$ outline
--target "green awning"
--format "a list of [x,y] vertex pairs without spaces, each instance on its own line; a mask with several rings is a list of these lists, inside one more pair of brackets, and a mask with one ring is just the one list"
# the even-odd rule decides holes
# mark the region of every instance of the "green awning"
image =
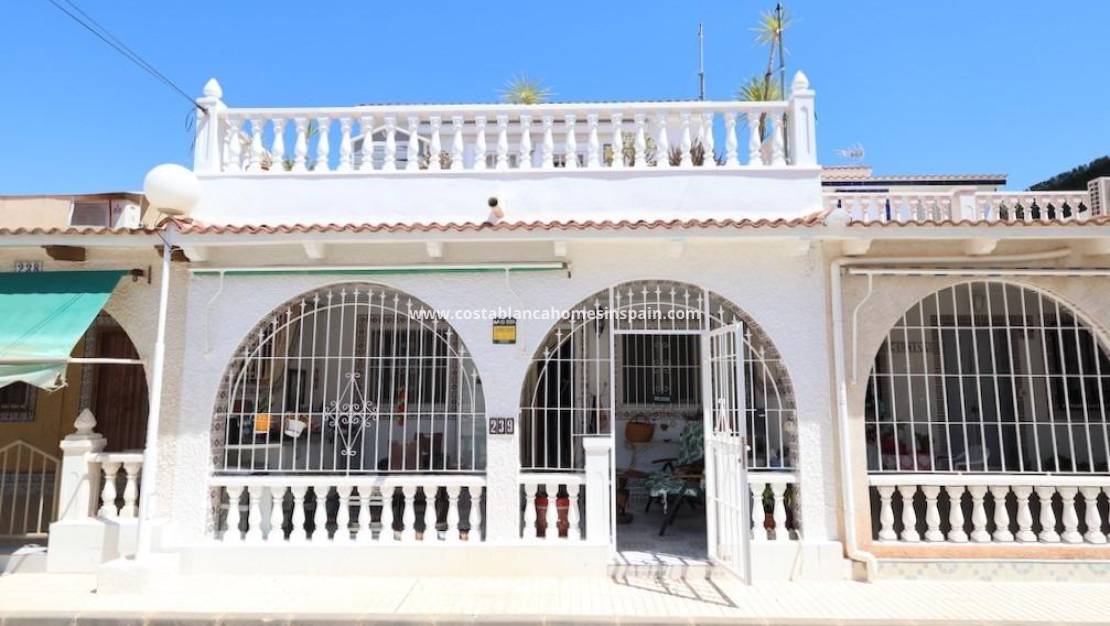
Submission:
[[74,347],[106,303],[124,270],[103,271],[67,271],[20,273],[0,273],[0,388],[18,381],[51,390],[63,385],[67,361]]

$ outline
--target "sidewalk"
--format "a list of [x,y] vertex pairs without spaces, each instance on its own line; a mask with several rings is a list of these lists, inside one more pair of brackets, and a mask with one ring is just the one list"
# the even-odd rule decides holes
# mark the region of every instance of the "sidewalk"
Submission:
[[695,581],[649,579],[439,579],[291,577],[211,577],[207,579],[175,578],[171,590],[149,595],[100,595],[93,592],[94,578],[86,575],[20,574],[0,577],[0,613],[3,625],[48,624],[133,623],[137,624],[290,623],[304,624],[375,623],[537,623],[542,622],[792,624],[1023,623],[1110,623],[1110,585],[1063,583],[975,583],[909,582],[759,583],[749,588],[733,580]]

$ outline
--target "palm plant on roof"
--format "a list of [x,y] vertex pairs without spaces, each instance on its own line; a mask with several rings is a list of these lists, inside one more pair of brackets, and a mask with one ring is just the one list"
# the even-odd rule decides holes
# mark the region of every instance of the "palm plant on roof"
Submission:
[[502,101],[511,104],[533,105],[547,103],[553,94],[551,89],[542,84],[539,80],[533,79],[524,74],[513,78],[507,82],[505,88],[500,94]]

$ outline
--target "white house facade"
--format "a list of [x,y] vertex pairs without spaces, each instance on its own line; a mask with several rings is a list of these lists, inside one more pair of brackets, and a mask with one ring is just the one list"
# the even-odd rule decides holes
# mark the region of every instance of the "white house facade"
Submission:
[[[1028,573],[1077,580],[1110,579],[1110,442],[1107,275],[1110,239],[1105,178],[1084,192],[1013,193],[948,183],[903,187],[837,184],[816,162],[815,95],[801,72],[784,102],[624,102],[523,105],[372,105],[338,108],[239,108],[228,105],[214,79],[204,88],[195,145],[195,198],[185,216],[148,198],[170,216],[140,227],[5,228],[0,244],[4,263],[40,259],[42,272],[10,280],[3,293],[23,307],[42,299],[33,279],[56,271],[74,297],[88,295],[78,272],[141,269],[102,296],[103,311],[128,333],[145,373],[151,402],[144,450],[105,453],[93,412],[84,412],[59,450],[11,449],[46,455],[58,500],[49,507],[47,570],[97,572],[104,591],[151,584],[149,573],[561,576],[694,567],[751,579],[829,579],[950,575],[981,579]],[[0,382],[23,383],[66,361],[32,352],[34,324],[0,348]],[[35,516],[31,490],[17,481],[0,494],[0,515]],[[106,365],[65,355],[74,367]],[[0,456],[15,476],[34,475]]]

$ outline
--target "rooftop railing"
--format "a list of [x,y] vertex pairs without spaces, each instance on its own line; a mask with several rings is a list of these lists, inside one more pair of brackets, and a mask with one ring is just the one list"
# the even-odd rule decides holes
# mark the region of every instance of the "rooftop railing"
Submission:
[[197,103],[206,110],[198,124],[194,169],[201,175],[416,175],[440,172],[507,172],[648,169],[816,167],[813,108],[814,96],[803,73],[797,73],[789,100],[762,102],[619,102],[543,104],[369,105],[338,108],[234,108],[223,104],[221,87],[212,79]]
[[1073,221],[1084,221],[1099,213],[1088,192],[1078,191],[1056,192],[987,192],[968,189],[949,192],[878,193],[874,192],[826,192],[823,205],[827,211],[840,210],[845,212],[854,223],[932,223],[955,222],[988,223],[1055,223]]

